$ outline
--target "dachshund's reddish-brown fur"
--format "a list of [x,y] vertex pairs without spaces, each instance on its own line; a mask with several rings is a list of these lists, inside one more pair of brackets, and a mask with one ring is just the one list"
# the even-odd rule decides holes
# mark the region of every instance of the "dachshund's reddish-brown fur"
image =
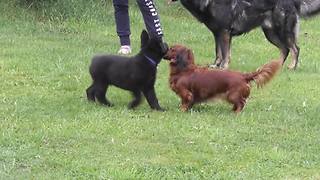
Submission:
[[245,105],[250,92],[250,82],[254,80],[258,87],[261,87],[271,80],[276,73],[281,67],[281,61],[276,60],[264,65],[255,72],[247,73],[236,72],[234,71],[209,69],[204,67],[199,67],[194,64],[194,57],[192,51],[186,47],[181,45],[174,45],[169,50],[165,56],[164,59],[170,60],[170,87],[181,99],[181,110],[186,111],[192,107],[195,104],[211,99],[220,98],[224,99],[233,105],[233,111],[237,113],[241,112]]

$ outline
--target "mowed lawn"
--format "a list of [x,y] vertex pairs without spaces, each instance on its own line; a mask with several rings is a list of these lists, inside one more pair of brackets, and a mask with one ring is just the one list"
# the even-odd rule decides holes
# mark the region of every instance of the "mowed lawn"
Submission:
[[[98,53],[116,54],[118,47],[118,40],[115,30],[112,8],[106,7],[107,17],[105,21],[90,19],[84,22],[73,19],[62,21],[38,18],[31,10],[15,9],[7,9],[4,2],[0,4],[0,89],[0,179],[166,179],[320,179],[320,22],[320,17],[301,21],[299,43],[301,50],[299,68],[295,71],[287,70],[286,65],[272,82],[262,89],[257,89],[254,83],[249,101],[242,114],[236,115],[231,111],[231,106],[225,102],[205,103],[194,107],[190,112],[184,113],[179,111],[179,98],[170,90],[168,82],[169,73],[168,62],[164,61],[159,64],[156,85],[156,92],[161,106],[165,108],[165,112],[151,111],[145,100],[136,110],[128,110],[127,106],[132,96],[127,92],[113,87],[108,90],[108,97],[115,106],[110,108],[87,102],[84,91],[91,83],[88,68],[92,56]],[[214,52],[213,35],[178,4],[167,6],[163,0],[158,3],[166,41],[170,44],[180,43],[192,48],[195,54],[197,64],[205,66],[213,62]],[[259,28],[249,33],[233,39],[231,69],[242,71],[253,71],[263,64],[279,56],[279,51],[265,39],[262,32]],[[134,6],[130,10],[132,29],[132,44],[134,53],[138,52],[140,45],[140,33],[144,26],[138,7]]]

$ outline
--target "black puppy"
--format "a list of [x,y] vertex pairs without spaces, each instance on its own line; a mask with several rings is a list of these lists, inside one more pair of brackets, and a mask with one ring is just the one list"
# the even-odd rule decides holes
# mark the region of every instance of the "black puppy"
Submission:
[[163,110],[159,104],[155,92],[154,86],[156,78],[157,66],[158,64],[166,53],[168,49],[168,45],[160,40],[155,38],[150,38],[147,32],[144,29],[141,34],[141,49],[139,53],[133,57],[129,57],[110,55],[98,55],[93,58],[89,69],[93,82],[91,86],[86,91],[88,100],[93,101],[97,100],[104,105],[111,106],[111,103],[106,98],[106,92],[109,85],[113,85],[132,92],[134,98],[128,105],[129,109],[134,108],[140,104],[142,95],[141,94],[143,93],[147,100],[151,108],[161,111]]

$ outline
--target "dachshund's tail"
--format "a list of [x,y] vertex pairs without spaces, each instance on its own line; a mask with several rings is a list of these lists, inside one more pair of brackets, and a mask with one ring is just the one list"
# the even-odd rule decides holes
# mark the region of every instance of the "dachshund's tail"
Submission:
[[244,73],[243,75],[245,79],[249,82],[254,80],[258,87],[262,87],[272,79],[281,68],[282,66],[282,61],[278,60],[274,60],[270,62],[257,69],[255,72],[248,73]]

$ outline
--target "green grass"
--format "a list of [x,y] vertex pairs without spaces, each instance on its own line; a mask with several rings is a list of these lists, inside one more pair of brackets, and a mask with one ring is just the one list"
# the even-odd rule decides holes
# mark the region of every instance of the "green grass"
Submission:
[[[239,115],[232,114],[230,105],[220,102],[197,105],[190,112],[184,113],[179,111],[179,99],[170,89],[168,83],[168,64],[164,61],[159,65],[156,90],[160,104],[168,110],[162,113],[151,111],[146,102],[133,111],[126,108],[131,97],[128,92],[114,88],[109,88],[108,97],[116,106],[109,108],[87,102],[84,91],[91,83],[88,68],[92,56],[97,53],[116,53],[118,46],[110,3],[105,9],[106,20],[95,20],[96,15],[87,17],[85,22],[75,18],[59,19],[43,17],[31,10],[26,10],[0,1],[0,135],[0,179],[183,179],[320,179],[320,105],[319,101],[320,85],[319,18],[301,21],[299,44],[301,48],[301,64],[297,71],[290,71],[285,68],[274,80],[263,89],[253,88],[249,102],[243,112]],[[211,33],[186,12],[178,4],[168,7],[160,0],[158,4],[166,40],[169,44],[180,43],[194,49],[197,64],[205,65],[212,62],[214,44]],[[244,36],[234,38],[231,69],[246,71],[252,71],[270,60],[279,56],[279,51],[265,39],[261,30],[257,29]],[[144,26],[139,10],[134,5],[130,12],[132,23],[132,41],[135,54],[138,50],[140,32]]]

